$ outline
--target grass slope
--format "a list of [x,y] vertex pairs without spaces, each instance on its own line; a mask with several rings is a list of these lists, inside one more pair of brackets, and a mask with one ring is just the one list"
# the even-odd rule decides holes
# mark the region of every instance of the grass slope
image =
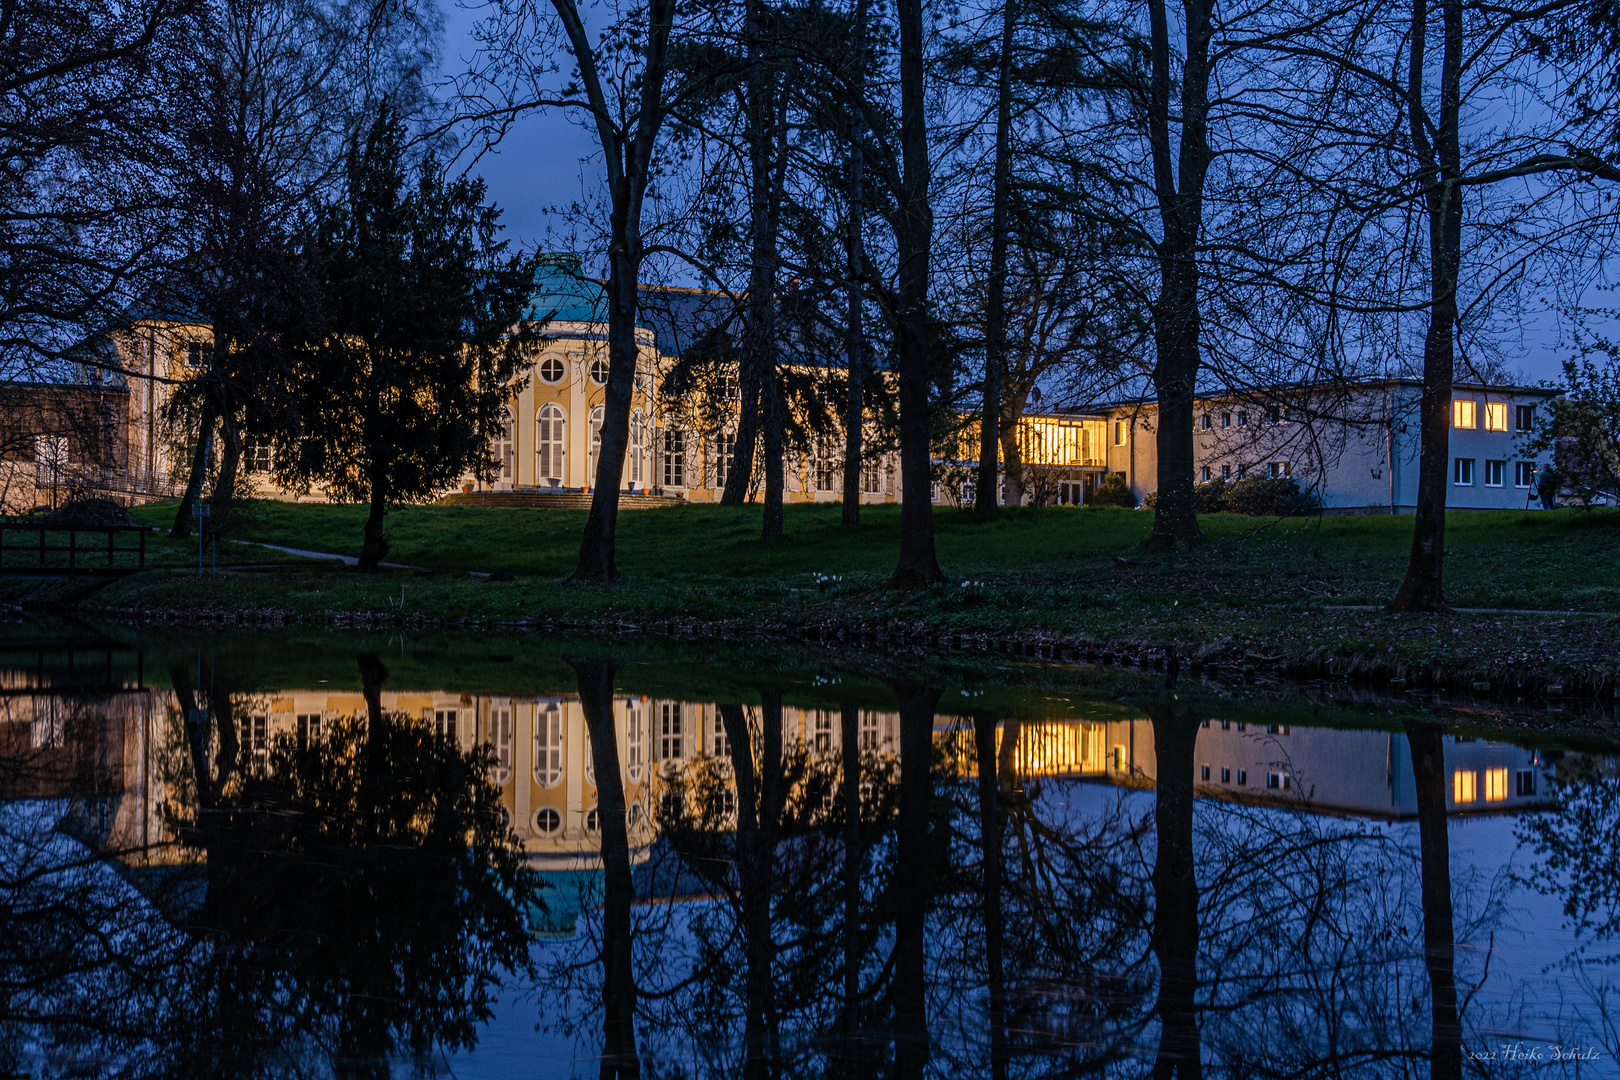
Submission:
[[[607,588],[559,582],[573,564],[584,512],[429,506],[398,509],[389,515],[390,560],[439,571],[430,579],[399,571],[365,575],[308,562],[223,571],[219,583],[197,583],[181,570],[153,571],[93,588],[11,581],[0,588],[3,599],[124,615],[136,610],[178,620],[258,607],[323,621],[333,612],[445,619],[534,620],[605,629],[629,629],[670,621],[700,634],[792,633],[829,627],[904,635],[920,631],[1020,636],[1054,635],[1097,643],[1161,645],[1255,659],[1337,654],[1376,664],[1426,664],[1483,675],[1511,687],[1526,672],[1547,683],[1564,672],[1611,672],[1620,648],[1620,549],[1620,511],[1493,512],[1451,515],[1448,525],[1448,597],[1459,607],[1530,609],[1414,617],[1385,616],[1378,609],[1404,573],[1412,519],[1386,516],[1272,520],[1218,514],[1201,520],[1208,541],[1194,552],[1159,556],[1140,551],[1150,515],[1120,509],[1014,508],[987,522],[949,509],[936,515],[940,561],[951,581],[931,589],[896,594],[880,587],[898,548],[898,507],[867,508],[860,528],[843,528],[835,505],[788,507],[785,540],[758,540],[759,507],[682,506],[622,514],[619,547],[620,582]],[[242,538],[344,555],[358,552],[364,510],[360,507],[254,503],[232,528]],[[519,580],[502,584],[467,576],[464,571],[510,571]],[[234,544],[233,560],[265,563],[261,550]],[[138,514],[162,522],[173,509],[154,505]],[[1578,617],[1549,616],[1535,611],[1579,611]]]

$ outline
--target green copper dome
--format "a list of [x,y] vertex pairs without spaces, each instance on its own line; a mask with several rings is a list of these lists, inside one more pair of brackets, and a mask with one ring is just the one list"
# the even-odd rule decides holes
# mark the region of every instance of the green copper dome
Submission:
[[583,277],[581,256],[571,253],[548,253],[541,256],[535,276],[535,287],[524,316],[533,320],[549,316],[554,322],[606,322],[607,306],[605,291],[601,283]]

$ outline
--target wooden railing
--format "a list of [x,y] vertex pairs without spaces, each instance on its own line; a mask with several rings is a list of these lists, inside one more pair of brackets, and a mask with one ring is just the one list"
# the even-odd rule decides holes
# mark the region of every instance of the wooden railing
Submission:
[[[54,525],[0,521],[0,576],[103,576],[133,573],[145,569],[148,527],[132,525],[103,526],[87,525]],[[118,544],[119,537],[135,534],[135,544]],[[133,556],[133,566],[126,560],[120,561],[119,556]]]

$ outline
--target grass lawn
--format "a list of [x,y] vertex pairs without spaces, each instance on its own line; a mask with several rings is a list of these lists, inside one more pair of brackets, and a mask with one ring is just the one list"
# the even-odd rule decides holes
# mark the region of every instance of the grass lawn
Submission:
[[[1225,514],[1202,517],[1207,545],[1190,555],[1153,557],[1137,550],[1150,525],[1150,514],[1129,509],[1011,508],[989,523],[961,510],[935,512],[939,559],[947,575],[958,580],[1015,571],[1072,579],[1075,588],[1237,602],[1315,599],[1340,603],[1380,603],[1392,593],[1404,571],[1411,533],[1411,517],[1371,516],[1273,520]],[[764,582],[818,574],[877,579],[892,568],[898,543],[899,507],[865,507],[861,527],[844,528],[836,505],[788,506],[785,538],[767,543],[758,539],[759,508],[689,504],[621,514],[617,564],[628,579],[675,581],[755,579]],[[1453,513],[1448,522],[1448,596],[1458,606],[1620,611],[1620,511]],[[441,571],[506,571],[525,577],[560,578],[573,568],[585,512],[422,505],[397,509],[388,516],[389,561]],[[364,507],[257,502],[248,505],[230,533],[244,539],[339,554],[359,554]],[[141,521],[167,522],[172,504],[137,509]],[[259,558],[237,548],[232,559]]]
[[[987,523],[959,510],[935,513],[940,561],[951,581],[931,589],[896,594],[880,588],[898,549],[899,507],[866,507],[860,528],[842,528],[837,505],[789,506],[784,540],[758,540],[759,509],[694,504],[621,514],[618,555],[623,580],[607,588],[560,582],[573,563],[585,512],[445,506],[405,507],[388,515],[389,560],[437,572],[429,578],[398,570],[369,576],[304,561],[226,571],[218,583],[197,583],[181,573],[154,571],[78,593],[36,583],[7,583],[0,597],[116,614],[139,610],[179,619],[199,610],[269,609],[323,620],[332,612],[453,619],[536,620],[621,631],[671,621],[698,634],[795,633],[822,626],[871,631],[1050,635],[1101,643],[1136,643],[1254,658],[1347,654],[1393,663],[1447,665],[1453,670],[1610,672],[1620,651],[1620,583],[1620,511],[1454,513],[1448,522],[1448,596],[1454,606],[1520,610],[1400,618],[1378,612],[1404,572],[1412,519],[1388,516],[1277,520],[1215,514],[1201,519],[1207,542],[1189,554],[1151,555],[1139,549],[1151,516],[1124,509],[1014,508]],[[231,524],[241,539],[342,554],[358,554],[364,508],[258,502]],[[265,550],[231,544],[233,561],[274,562]],[[161,504],[136,511],[144,521],[166,522],[173,508]],[[464,571],[508,571],[516,583],[489,582]]]

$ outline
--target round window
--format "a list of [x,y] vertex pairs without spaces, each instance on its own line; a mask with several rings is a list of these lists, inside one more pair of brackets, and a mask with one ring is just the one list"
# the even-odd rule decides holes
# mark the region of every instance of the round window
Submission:
[[557,383],[564,377],[565,367],[561,359],[554,356],[548,356],[541,363],[539,369],[541,377],[547,383]]
[[584,822],[587,831],[594,834],[598,832],[600,827],[600,817],[599,810],[594,807],[586,812]]
[[609,366],[607,361],[600,359],[592,361],[590,367],[590,376],[593,381],[599,385],[605,384],[608,378]]
[[562,821],[560,813],[554,808],[546,807],[536,812],[534,816],[534,823],[537,831],[547,835],[554,834],[560,829]]

